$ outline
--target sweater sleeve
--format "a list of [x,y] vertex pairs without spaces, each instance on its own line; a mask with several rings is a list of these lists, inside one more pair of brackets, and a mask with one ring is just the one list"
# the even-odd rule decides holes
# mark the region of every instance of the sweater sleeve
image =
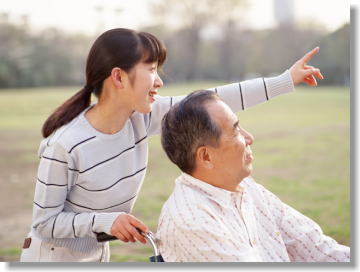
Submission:
[[[229,106],[235,113],[264,102],[279,95],[294,91],[294,85],[289,70],[287,70],[279,76],[266,78],[258,78],[216,87],[208,89],[217,93]],[[165,97],[157,96],[153,108],[152,112],[146,115],[145,120],[148,130],[148,135],[158,135],[161,131],[161,121],[163,117],[174,104],[182,100],[186,96],[179,96]]]
[[34,197],[32,227],[35,232],[42,238],[71,238],[96,237],[96,232],[104,232],[111,235],[110,230],[113,222],[120,213],[103,213],[87,212],[77,213],[64,211],[64,207],[67,200],[67,194],[75,182],[77,172],[70,169],[74,168],[74,163],[69,154],[60,144],[56,142],[48,147],[45,140],[41,143],[39,151],[40,159]]

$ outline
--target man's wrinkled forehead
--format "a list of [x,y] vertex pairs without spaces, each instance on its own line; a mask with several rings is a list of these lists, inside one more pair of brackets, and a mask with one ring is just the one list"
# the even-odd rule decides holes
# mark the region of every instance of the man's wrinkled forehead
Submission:
[[217,101],[212,101],[208,103],[207,103],[206,107],[209,114],[212,120],[217,124],[219,128],[224,129],[232,129],[233,125],[238,122],[238,118],[236,114],[232,112],[232,111],[229,106],[222,101],[220,100],[215,100]]
[[233,124],[236,124],[234,123],[239,124],[239,119],[237,115],[233,113],[231,117]]

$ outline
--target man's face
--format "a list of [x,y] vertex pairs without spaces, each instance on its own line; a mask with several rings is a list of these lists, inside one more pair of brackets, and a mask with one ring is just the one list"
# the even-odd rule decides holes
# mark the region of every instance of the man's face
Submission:
[[218,148],[209,147],[213,155],[212,160],[214,166],[213,170],[216,175],[223,177],[224,181],[234,185],[239,184],[245,177],[249,176],[252,170],[252,164],[253,158],[250,146],[253,142],[253,136],[240,126],[238,118],[224,102],[220,101],[211,101],[207,106],[208,113],[222,131]]

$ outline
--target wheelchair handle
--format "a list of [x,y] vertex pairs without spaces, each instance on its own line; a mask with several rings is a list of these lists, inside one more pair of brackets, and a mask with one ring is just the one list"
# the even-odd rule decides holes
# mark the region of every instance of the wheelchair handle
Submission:
[[[142,232],[140,229],[136,228],[139,233],[150,243],[153,249],[155,256],[157,256],[159,255],[159,251],[156,244],[156,240],[155,236],[151,231],[147,233]],[[113,240],[117,240],[118,238],[114,237],[116,236],[109,235],[103,232],[101,233],[97,233],[97,241],[100,242],[105,242]]]

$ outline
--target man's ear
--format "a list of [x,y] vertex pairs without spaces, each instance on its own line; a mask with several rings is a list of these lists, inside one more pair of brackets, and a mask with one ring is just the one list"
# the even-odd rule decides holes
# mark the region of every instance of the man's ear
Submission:
[[211,153],[208,147],[206,146],[200,146],[196,151],[196,163],[198,167],[201,167],[206,169],[209,170],[213,168],[213,165]]
[[124,88],[124,81],[126,74],[126,72],[121,69],[117,67],[116,67],[112,69],[110,77],[111,79],[112,84],[117,88]]

